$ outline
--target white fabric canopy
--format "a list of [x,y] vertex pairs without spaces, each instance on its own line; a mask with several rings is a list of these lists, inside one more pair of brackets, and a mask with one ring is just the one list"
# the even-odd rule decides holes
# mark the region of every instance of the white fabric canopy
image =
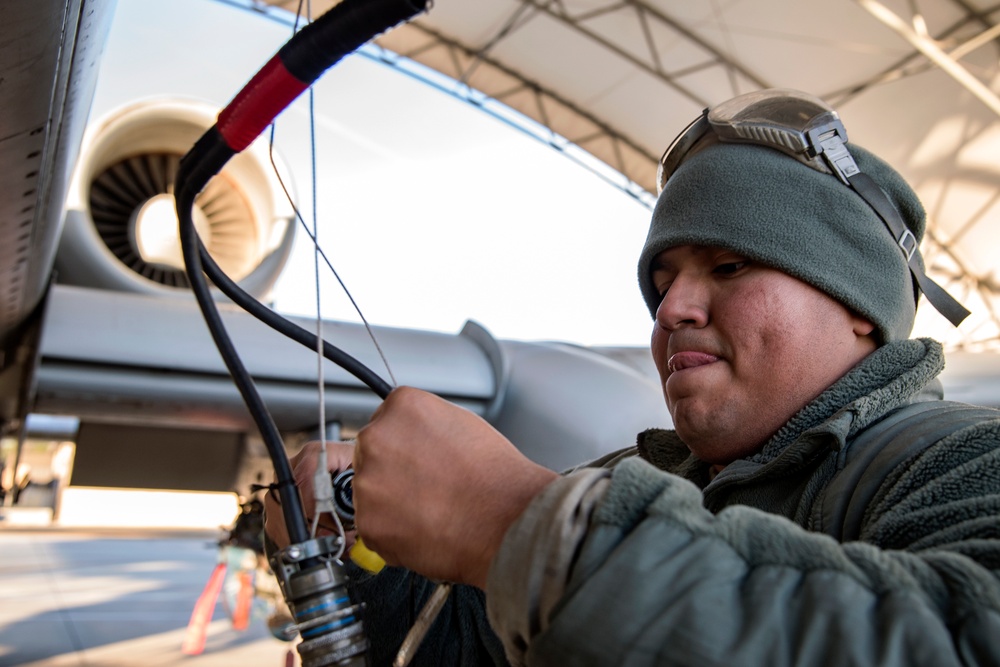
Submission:
[[[498,101],[552,130],[553,144],[574,143],[622,174],[621,187],[648,197],[654,186],[656,160],[675,135],[705,107],[741,93],[764,87],[791,87],[818,94],[839,109],[852,141],[866,146],[888,160],[914,184],[929,211],[930,227],[922,249],[933,277],[974,312],[958,331],[924,303],[916,333],[938,337],[952,349],[1000,349],[1000,321],[997,314],[1000,214],[1000,66],[998,60],[1000,5],[982,0],[714,0],[707,2],[656,0],[437,0],[429,12],[378,39],[378,44],[453,78],[456,91],[478,101]],[[269,3],[294,12],[298,0],[276,0]],[[334,3],[313,2],[315,15]]]

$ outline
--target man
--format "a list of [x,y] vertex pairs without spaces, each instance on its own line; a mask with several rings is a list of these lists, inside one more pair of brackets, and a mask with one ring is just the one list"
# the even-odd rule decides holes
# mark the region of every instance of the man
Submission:
[[[445,664],[502,662],[496,639],[513,665],[818,665],[1000,665],[1000,412],[942,401],[936,377],[944,365],[941,346],[930,339],[908,340],[920,290],[952,321],[960,321],[963,309],[926,278],[916,246],[924,231],[925,214],[914,192],[891,167],[858,146],[846,146],[842,125],[817,99],[779,89],[735,98],[697,119],[663,156],[661,190],[639,266],[639,287],[654,319],[651,348],[675,430],[640,433],[637,446],[560,476],[529,461],[483,420],[430,394],[409,387],[394,390],[357,437],[356,447],[334,446],[333,468],[353,463],[358,532],[395,568],[358,582],[378,662],[406,628],[407,592],[426,593],[426,578],[464,583],[417,659]],[[296,478],[306,480],[316,461],[313,449],[297,460]]]

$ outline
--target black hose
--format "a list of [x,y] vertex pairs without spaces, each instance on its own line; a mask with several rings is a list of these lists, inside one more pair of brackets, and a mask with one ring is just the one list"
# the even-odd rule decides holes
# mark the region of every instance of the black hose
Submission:
[[216,130],[212,128],[202,136],[191,150],[181,161],[175,181],[175,195],[182,251],[190,284],[215,344],[259,430],[275,469],[277,485],[290,543],[304,542],[309,538],[309,532],[300,498],[284,446],[274,421],[228,336],[202,271],[199,248],[200,242],[193,221],[192,212],[196,196],[210,180],[234,154]]
[[[237,283],[228,277],[211,257],[199,239],[199,250],[203,270],[218,288],[235,303],[269,327],[308,348],[316,351],[318,336],[276,313],[239,287]],[[322,344],[323,356],[360,380],[383,400],[392,389],[392,386],[363,363],[343,350],[324,340]]]

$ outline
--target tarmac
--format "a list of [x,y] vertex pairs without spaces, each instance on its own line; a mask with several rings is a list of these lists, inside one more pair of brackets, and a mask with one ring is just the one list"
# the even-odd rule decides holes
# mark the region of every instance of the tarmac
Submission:
[[123,667],[127,666],[160,667],[289,667],[300,663],[293,643],[276,640],[266,628],[265,610],[258,605],[245,630],[236,630],[221,599],[216,605],[201,654],[185,655],[181,649],[194,607],[219,559],[219,530],[115,528],[70,528],[23,526],[0,520],[0,667]]

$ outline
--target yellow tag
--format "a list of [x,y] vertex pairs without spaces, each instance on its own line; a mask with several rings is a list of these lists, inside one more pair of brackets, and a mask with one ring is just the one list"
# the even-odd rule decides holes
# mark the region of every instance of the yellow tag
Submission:
[[360,537],[358,537],[350,551],[350,559],[357,565],[363,569],[371,573],[376,574],[382,570],[385,566],[385,561],[375,552],[367,548]]

